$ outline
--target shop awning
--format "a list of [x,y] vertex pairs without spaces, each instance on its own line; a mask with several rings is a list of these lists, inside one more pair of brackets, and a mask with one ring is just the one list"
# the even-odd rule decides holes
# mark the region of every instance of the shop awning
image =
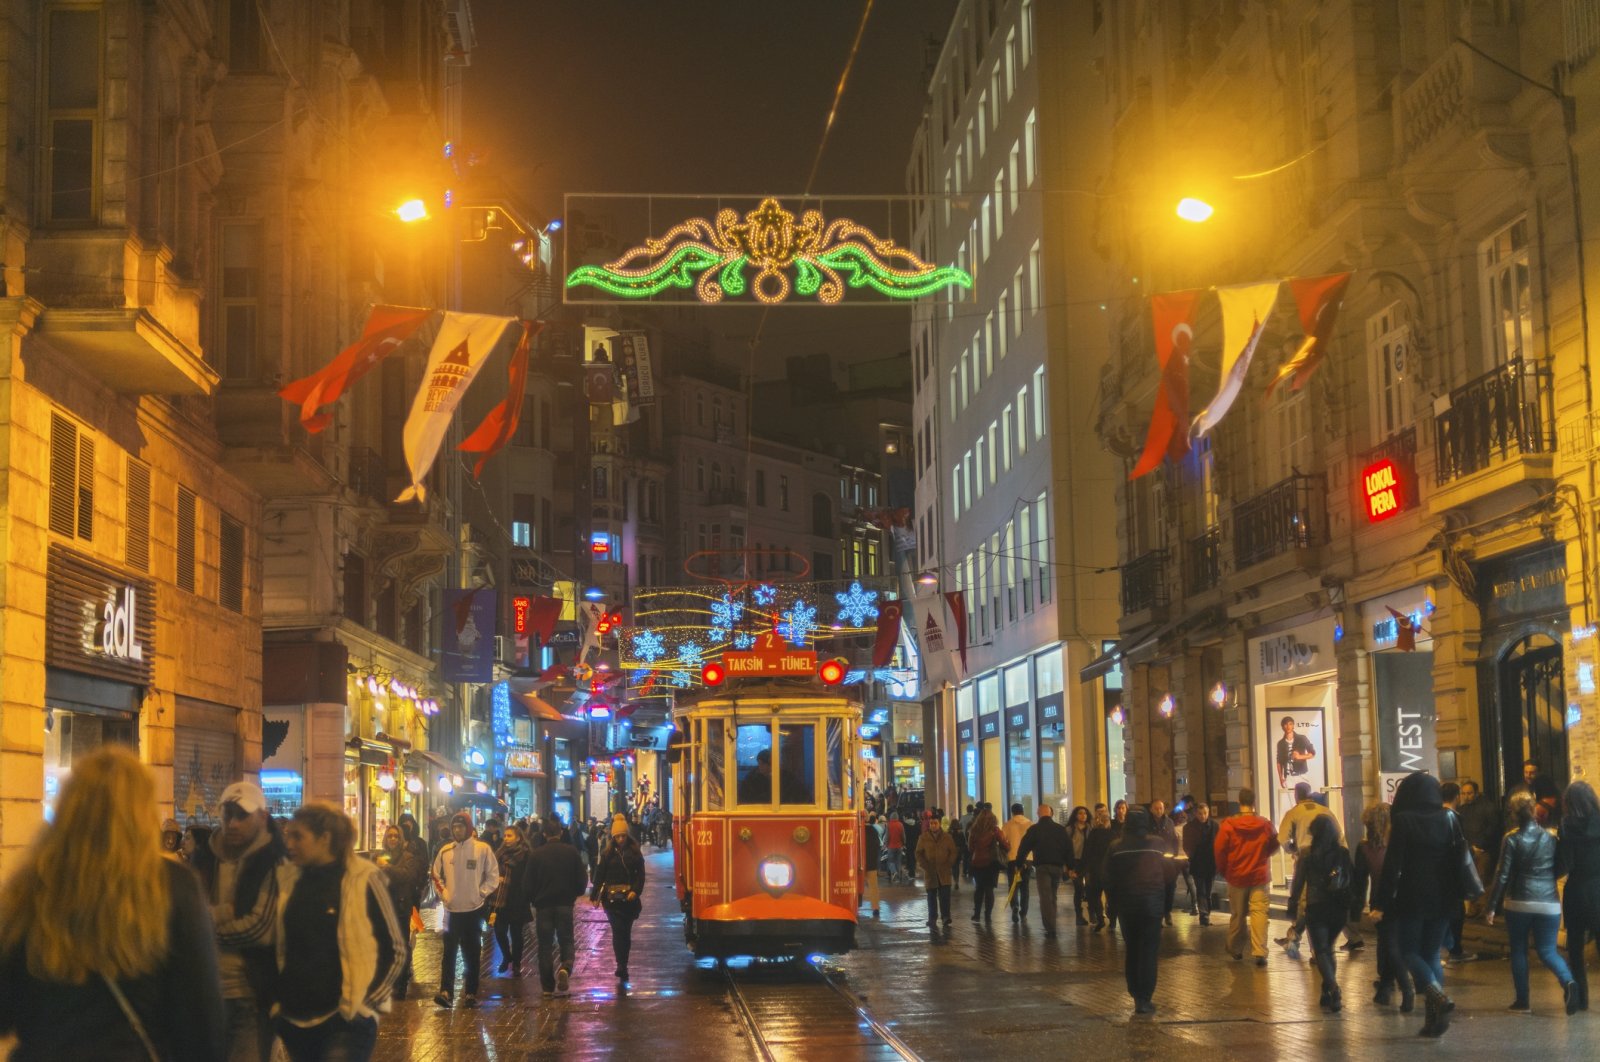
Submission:
[[561,721],[566,718],[554,707],[534,693],[517,693],[513,691],[511,697],[513,706],[522,708],[531,719],[538,720]]
[[405,763],[405,769],[413,773],[437,771],[449,775],[469,776],[474,773],[463,764],[430,750],[413,750],[408,753]]
[[1226,622],[1226,614],[1218,608],[1210,608],[1164,623],[1147,625],[1129,633],[1079,671],[1080,682],[1090,682],[1105,675],[1125,660],[1132,661],[1157,649],[1163,641],[1178,632],[1202,631],[1209,635],[1219,631]]

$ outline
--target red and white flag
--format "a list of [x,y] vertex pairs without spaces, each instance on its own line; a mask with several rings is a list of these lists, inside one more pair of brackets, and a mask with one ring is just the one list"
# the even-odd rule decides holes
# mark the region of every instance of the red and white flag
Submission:
[[1296,303],[1304,338],[1296,353],[1282,365],[1265,391],[1269,398],[1280,384],[1289,382],[1291,390],[1300,390],[1326,357],[1336,319],[1351,277],[1349,272],[1319,277],[1291,279],[1289,283]]
[[943,595],[948,606],[952,623],[957,636],[957,648],[963,673],[967,671],[968,621],[964,591],[948,591]]
[[423,481],[433,464],[452,417],[468,386],[515,318],[450,312],[446,314],[428,359],[422,382],[403,430],[404,448],[413,483],[396,498],[397,502],[426,500],[426,488]]
[[310,434],[320,432],[332,423],[332,412],[319,412],[320,408],[337,402],[345,390],[359,380],[427,322],[433,311],[425,309],[382,305],[372,309],[359,339],[344,349],[327,365],[310,375],[289,383],[279,391],[280,397],[301,406],[301,423]]
[[1189,398],[1188,364],[1193,342],[1193,312],[1201,291],[1197,289],[1156,295],[1151,299],[1157,359],[1161,374],[1144,449],[1128,479],[1136,479],[1154,470],[1165,456],[1180,460],[1189,450],[1187,427]]
[[1223,346],[1219,386],[1215,397],[1194,419],[1190,433],[1195,438],[1202,437],[1223,419],[1240,392],[1268,318],[1278,297],[1280,281],[1220,288],[1217,292],[1222,316]]
[[965,614],[964,597],[959,591],[951,594],[931,593],[915,597],[912,604],[918,647],[927,681],[936,690],[946,683],[954,685],[960,682],[965,672],[965,636],[956,632],[965,630]]
[[874,668],[885,668],[892,658],[898,643],[902,620],[903,605],[897,600],[888,602],[879,610],[872,660]]
[[526,387],[531,340],[543,327],[542,322],[524,321],[522,336],[510,360],[507,397],[487,414],[474,431],[456,447],[461,451],[481,454],[474,466],[474,479],[479,478],[486,463],[506,445],[515,434],[520,421],[520,413]]

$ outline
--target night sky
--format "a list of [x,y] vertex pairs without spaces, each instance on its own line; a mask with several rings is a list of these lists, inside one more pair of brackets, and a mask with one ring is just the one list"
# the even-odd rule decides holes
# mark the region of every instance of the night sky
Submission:
[[[557,215],[565,192],[694,193],[797,193],[803,190],[866,0],[472,0],[477,45],[466,79],[465,140],[536,214]],[[904,194],[909,148],[924,106],[930,38],[943,39],[956,0],[877,0],[812,190],[820,194]],[[784,355],[831,351],[841,361],[895,354],[909,346],[907,310],[836,307],[775,310],[768,316],[758,357],[757,376],[780,374]],[[728,351],[743,350],[760,311],[720,309],[706,312]]]

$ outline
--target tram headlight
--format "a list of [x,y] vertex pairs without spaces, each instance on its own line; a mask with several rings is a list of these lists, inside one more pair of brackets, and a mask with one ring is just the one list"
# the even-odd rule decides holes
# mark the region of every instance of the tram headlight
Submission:
[[769,857],[759,864],[759,876],[762,887],[775,895],[792,887],[795,875],[794,866],[786,857]]

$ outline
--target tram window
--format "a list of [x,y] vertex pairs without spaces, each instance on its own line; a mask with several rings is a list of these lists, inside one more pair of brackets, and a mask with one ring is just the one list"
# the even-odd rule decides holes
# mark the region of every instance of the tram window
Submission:
[[830,810],[842,810],[847,806],[845,800],[845,786],[843,720],[837,719],[830,719],[826,722],[828,778],[828,806]]
[[722,810],[724,806],[724,720],[714,719],[705,721],[705,744],[706,810]]
[[779,730],[779,760],[778,765],[780,776],[779,795],[781,804],[811,805],[815,803],[815,726],[811,724],[781,726]]
[[737,729],[735,754],[738,777],[737,795],[739,804],[770,804],[772,800],[772,752],[771,729],[768,723],[740,725]]

